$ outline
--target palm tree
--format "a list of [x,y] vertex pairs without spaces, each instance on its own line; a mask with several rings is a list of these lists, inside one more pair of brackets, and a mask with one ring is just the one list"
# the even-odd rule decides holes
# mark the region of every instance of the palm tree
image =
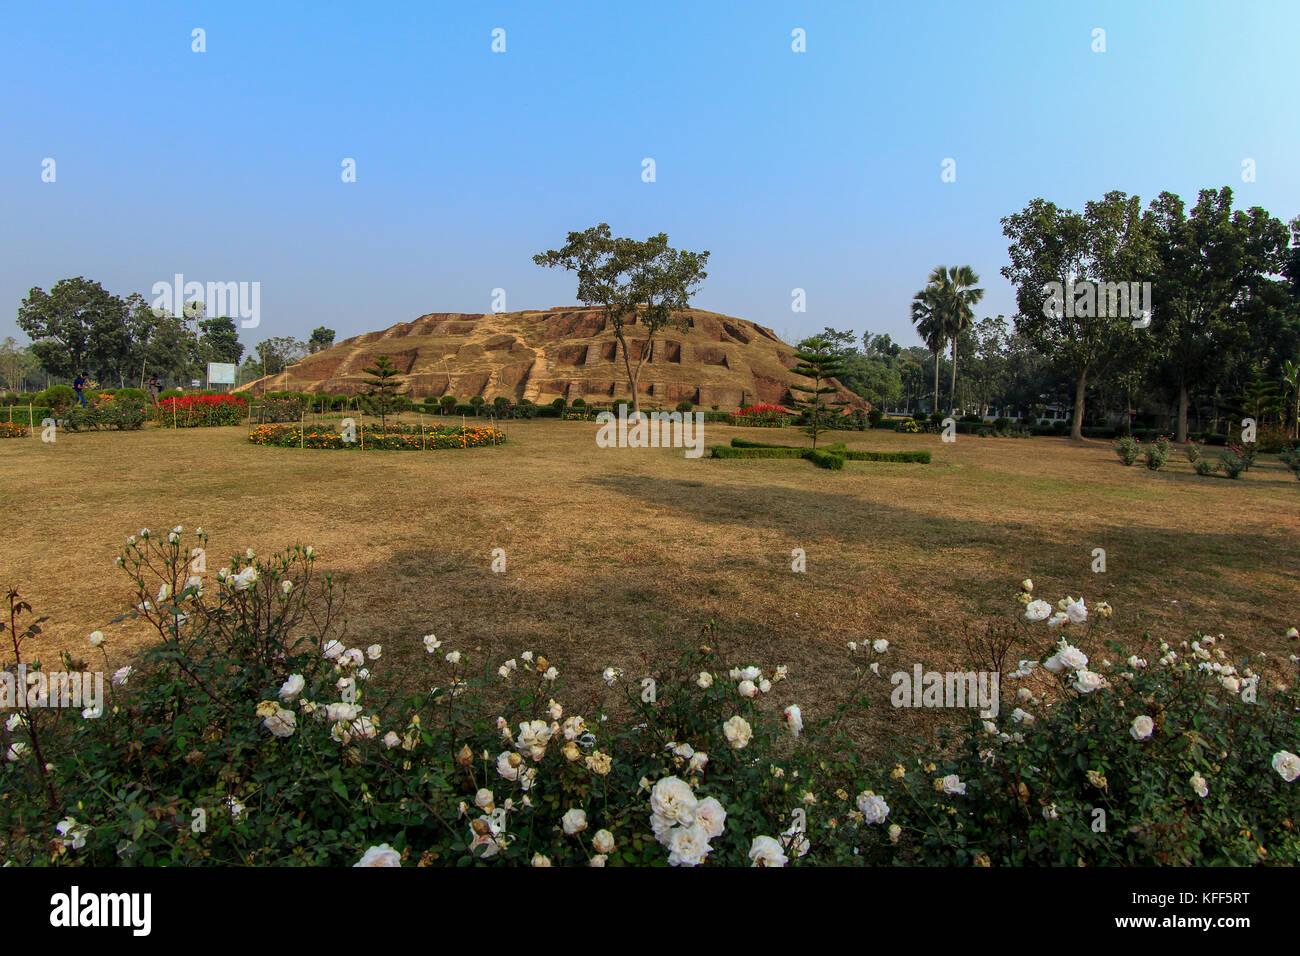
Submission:
[[911,307],[911,319],[920,338],[934,355],[935,361],[935,378],[934,401],[931,411],[938,412],[939,388],[939,357],[946,344],[946,332],[942,317],[942,304],[933,288],[928,286],[915,295]]
[[950,411],[955,411],[955,389],[958,340],[961,334],[970,324],[974,315],[973,306],[982,299],[984,292],[983,288],[974,288],[980,279],[969,265],[948,267],[941,265],[933,269],[926,289],[933,291],[938,310],[938,320],[942,326],[945,339],[951,342],[952,356],[952,376],[950,390]]

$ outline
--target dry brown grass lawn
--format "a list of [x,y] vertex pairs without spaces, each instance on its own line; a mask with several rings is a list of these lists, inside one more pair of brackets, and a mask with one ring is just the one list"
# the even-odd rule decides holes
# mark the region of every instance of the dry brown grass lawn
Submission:
[[[315,545],[319,566],[347,582],[351,639],[385,644],[387,664],[412,675],[429,666],[418,638],[431,630],[451,646],[506,657],[532,647],[558,662],[572,686],[593,686],[607,665],[642,671],[641,658],[692,641],[715,618],[728,664],[790,665],[792,679],[780,696],[813,712],[836,694],[851,671],[844,644],[883,637],[891,641],[885,670],[961,664],[961,628],[1015,612],[1016,582],[1031,575],[1041,596],[1082,595],[1117,608],[1110,629],[1138,647],[1203,632],[1228,634],[1234,648],[1289,655],[1283,633],[1300,619],[1295,605],[1300,574],[1300,484],[1276,462],[1265,459],[1241,481],[1200,478],[1180,456],[1162,473],[1122,467],[1106,442],[961,438],[957,442],[880,432],[834,434],[856,448],[933,450],[930,466],[851,462],[839,473],[800,461],[688,460],[680,450],[597,448],[594,423],[543,421],[509,424],[510,443],[503,448],[420,453],[299,450],[250,446],[241,428],[63,435],[54,445],[34,439],[0,441],[0,507],[4,515],[0,585],[16,587],[50,621],[41,643],[26,652],[51,662],[60,648],[84,654],[86,634],[102,628],[115,667],[145,638],[133,625],[106,625],[127,603],[126,579],[112,564],[124,537],[142,527],[201,526],[210,534],[209,577],[227,555],[250,546],[264,554],[296,542]],[[794,444],[806,441],[798,432],[706,426],[709,444],[736,436]],[[507,573],[490,572],[491,551],[506,549]],[[1092,549],[1106,549],[1107,573],[1091,572]],[[807,572],[791,572],[793,548],[806,549]],[[883,719],[891,719],[884,682],[876,688]]]

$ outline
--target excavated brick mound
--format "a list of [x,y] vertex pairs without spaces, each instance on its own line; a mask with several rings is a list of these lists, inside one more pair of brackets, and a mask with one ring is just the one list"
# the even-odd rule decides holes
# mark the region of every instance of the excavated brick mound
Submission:
[[[362,372],[382,353],[392,357],[415,400],[450,393],[463,402],[478,394],[490,403],[500,395],[514,402],[526,399],[543,405],[559,397],[603,404],[630,396],[622,351],[600,311],[578,307],[478,315],[431,313],[384,330],[351,338],[308,357],[280,373],[243,385],[238,391],[282,390],[351,395],[365,390],[369,378]],[[681,315],[688,327],[661,329],[641,370],[639,388],[642,405],[668,407],[685,400],[705,409],[715,405],[727,410],[758,404],[788,404],[792,399],[790,385],[809,383],[792,373],[794,349],[769,330],[747,320],[691,309]],[[633,364],[645,349],[645,333],[635,321],[624,330]],[[870,403],[842,387],[834,398],[855,409],[869,410]]]

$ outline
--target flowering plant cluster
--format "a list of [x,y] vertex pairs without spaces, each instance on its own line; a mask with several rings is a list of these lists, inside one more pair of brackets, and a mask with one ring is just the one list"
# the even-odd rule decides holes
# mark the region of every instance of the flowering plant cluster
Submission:
[[[116,560],[130,580],[132,608],[121,618],[149,623],[158,639],[139,659],[113,673],[102,713],[33,708],[0,724],[0,857],[13,864],[702,866],[1299,863],[1300,698],[1291,687],[1295,662],[1233,660],[1223,635],[1126,652],[1093,636],[1096,625],[1117,616],[1108,605],[1067,596],[1054,604],[1033,597],[1033,581],[1022,582],[1018,627],[1031,651],[1008,677],[1002,718],[972,713],[966,726],[928,743],[892,744],[869,753],[846,717],[887,698],[881,669],[898,653],[884,637],[849,641],[843,700],[799,705],[798,676],[787,667],[725,666],[716,626],[668,663],[635,658],[607,668],[577,709],[566,702],[564,667],[529,647],[502,661],[445,633],[378,641],[348,638],[341,589],[315,572],[315,550],[301,544],[264,560],[249,548],[211,575],[193,560],[207,551],[208,536],[178,526],[163,534],[140,529]],[[400,682],[380,670],[395,656],[406,663]],[[106,658],[111,640],[96,630],[88,645]],[[9,630],[27,607],[11,593]]]
[[166,427],[204,427],[238,425],[247,413],[248,405],[244,397],[231,394],[213,395],[184,395],[165,399],[159,402],[157,420],[159,425]]
[[788,424],[793,412],[779,405],[759,404],[736,410],[730,414],[730,423],[737,426],[756,427],[780,427]]
[[1229,443],[1219,455],[1219,467],[1229,479],[1237,479],[1254,465],[1255,451],[1253,447],[1246,449],[1241,445]]
[[142,427],[146,419],[144,401],[128,393],[96,395],[87,407],[72,405],[64,412],[63,425],[70,430],[114,428],[120,430],[135,430]]
[[368,426],[362,423],[349,435],[325,425],[294,425],[274,424],[258,425],[251,430],[248,440],[254,444],[278,446],[335,449],[357,448],[399,450],[427,450],[494,446],[504,443],[504,432],[492,426],[426,426],[389,424],[385,427]]
[[28,437],[29,433],[28,426],[23,423],[7,421],[0,421],[0,438],[23,438]]

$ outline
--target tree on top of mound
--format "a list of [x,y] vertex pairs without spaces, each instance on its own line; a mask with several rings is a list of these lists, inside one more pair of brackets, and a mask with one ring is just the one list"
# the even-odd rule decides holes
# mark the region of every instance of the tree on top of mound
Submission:
[[[534,262],[545,267],[560,267],[578,273],[578,298],[584,305],[600,307],[622,349],[634,413],[639,413],[638,384],[642,365],[651,353],[656,335],[665,327],[684,328],[688,321],[679,314],[688,308],[691,295],[708,274],[703,270],[710,252],[696,253],[669,247],[667,234],[661,233],[642,241],[612,237],[608,224],[601,223],[582,232],[570,232],[564,247],[533,256]],[[634,368],[625,334],[627,324],[639,322],[646,336]]]

